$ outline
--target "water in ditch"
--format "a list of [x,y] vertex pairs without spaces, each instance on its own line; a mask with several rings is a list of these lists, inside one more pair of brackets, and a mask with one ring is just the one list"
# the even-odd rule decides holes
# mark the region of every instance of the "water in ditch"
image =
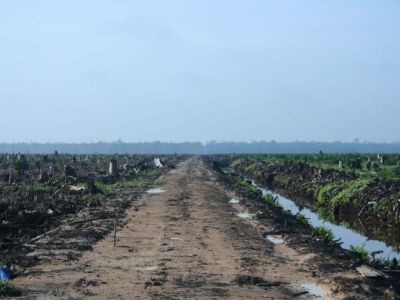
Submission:
[[340,238],[342,243],[342,247],[349,250],[353,246],[363,246],[369,252],[382,251],[382,253],[376,255],[375,257],[384,259],[388,258],[392,259],[393,258],[400,259],[400,250],[388,245],[384,242],[379,240],[371,239],[361,233],[347,227],[329,222],[321,217],[315,212],[307,208],[301,208],[292,200],[286,197],[267,189],[258,186],[255,182],[251,180],[254,186],[255,186],[261,191],[263,195],[271,194],[275,197],[277,197],[277,202],[285,209],[295,215],[299,213],[303,215],[308,219],[310,224],[315,227],[322,226],[331,230],[336,238]]

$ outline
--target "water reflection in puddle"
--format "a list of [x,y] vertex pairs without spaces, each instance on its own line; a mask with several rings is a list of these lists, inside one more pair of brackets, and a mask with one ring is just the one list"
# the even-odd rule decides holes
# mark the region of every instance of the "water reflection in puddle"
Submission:
[[157,188],[153,188],[148,190],[147,193],[150,194],[158,194],[163,193],[166,191],[162,188],[158,187]]
[[251,218],[251,215],[247,212],[242,212],[235,215],[241,218],[246,219]]
[[293,287],[296,292],[308,292],[298,298],[317,299],[325,299],[327,294],[325,290],[320,286],[314,283],[302,283],[297,286]]
[[285,242],[281,239],[271,235],[267,235],[266,237],[266,241],[267,240],[275,244],[281,244]]

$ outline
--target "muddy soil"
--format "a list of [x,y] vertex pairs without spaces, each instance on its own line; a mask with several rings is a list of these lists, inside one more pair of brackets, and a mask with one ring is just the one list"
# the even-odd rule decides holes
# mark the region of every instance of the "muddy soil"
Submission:
[[[233,299],[340,299],[348,297],[355,299],[378,298],[387,299],[387,296],[373,295],[369,287],[352,268],[340,266],[321,273],[319,253],[299,251],[296,244],[286,242],[286,237],[276,232],[271,238],[263,234],[272,230],[273,223],[261,222],[239,202],[230,200],[241,197],[219,183],[216,174],[199,158],[191,158],[166,174],[157,182],[161,189],[142,195],[128,211],[126,217],[119,222],[116,247],[113,246],[113,237],[111,233],[92,247],[91,251],[75,248],[84,254],[77,260],[54,256],[51,260],[43,261],[14,280],[13,284],[22,291],[25,299],[196,299],[228,298]],[[324,257],[325,263],[335,265],[336,261]]]

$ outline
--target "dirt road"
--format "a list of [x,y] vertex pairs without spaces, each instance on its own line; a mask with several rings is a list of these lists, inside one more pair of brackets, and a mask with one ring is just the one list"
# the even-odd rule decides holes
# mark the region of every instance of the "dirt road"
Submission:
[[14,282],[17,287],[28,289],[29,294],[39,299],[53,297],[57,298],[126,299],[159,298],[163,299],[202,298],[267,299],[318,298],[314,294],[324,299],[329,297],[332,287],[330,278],[318,279],[314,277],[309,255],[301,255],[283,243],[275,244],[264,239],[262,234],[265,230],[256,220],[248,216],[243,207],[229,202],[235,195],[225,189],[217,182],[215,174],[205,166],[201,158],[191,158],[161,178],[158,183],[165,192],[144,195],[129,211],[118,230],[118,245],[114,248],[111,235],[94,246],[93,251],[85,253],[79,261],[54,261],[48,264],[39,265],[29,270],[26,275],[18,277]]

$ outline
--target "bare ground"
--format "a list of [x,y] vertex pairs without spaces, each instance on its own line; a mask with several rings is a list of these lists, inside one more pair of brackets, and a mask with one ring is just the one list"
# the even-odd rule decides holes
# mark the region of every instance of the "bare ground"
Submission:
[[[293,299],[293,297],[314,299],[312,288],[316,289],[315,294],[324,293],[323,299],[338,299],[346,295],[333,292],[338,289],[334,282],[334,277],[351,278],[357,275],[352,272],[333,272],[323,277],[315,277],[315,267],[312,262],[314,254],[301,254],[284,243],[276,245],[264,239],[262,235],[268,228],[258,223],[255,218],[244,219],[237,216],[238,212],[243,212],[245,208],[238,204],[230,204],[229,200],[235,196],[232,192],[225,189],[217,181],[215,174],[198,158],[191,158],[161,178],[158,184],[165,189],[165,193],[147,194],[141,197],[129,211],[126,218],[119,223],[117,247],[113,246],[112,234],[97,243],[90,252],[86,252],[78,261],[55,259],[32,268],[13,281],[16,286],[24,290],[27,299],[47,299],[52,298],[79,299],[83,298],[94,299],[180,299],[184,298],[207,299],[223,298],[244,299]],[[298,286],[303,284],[312,287],[308,294]]]

